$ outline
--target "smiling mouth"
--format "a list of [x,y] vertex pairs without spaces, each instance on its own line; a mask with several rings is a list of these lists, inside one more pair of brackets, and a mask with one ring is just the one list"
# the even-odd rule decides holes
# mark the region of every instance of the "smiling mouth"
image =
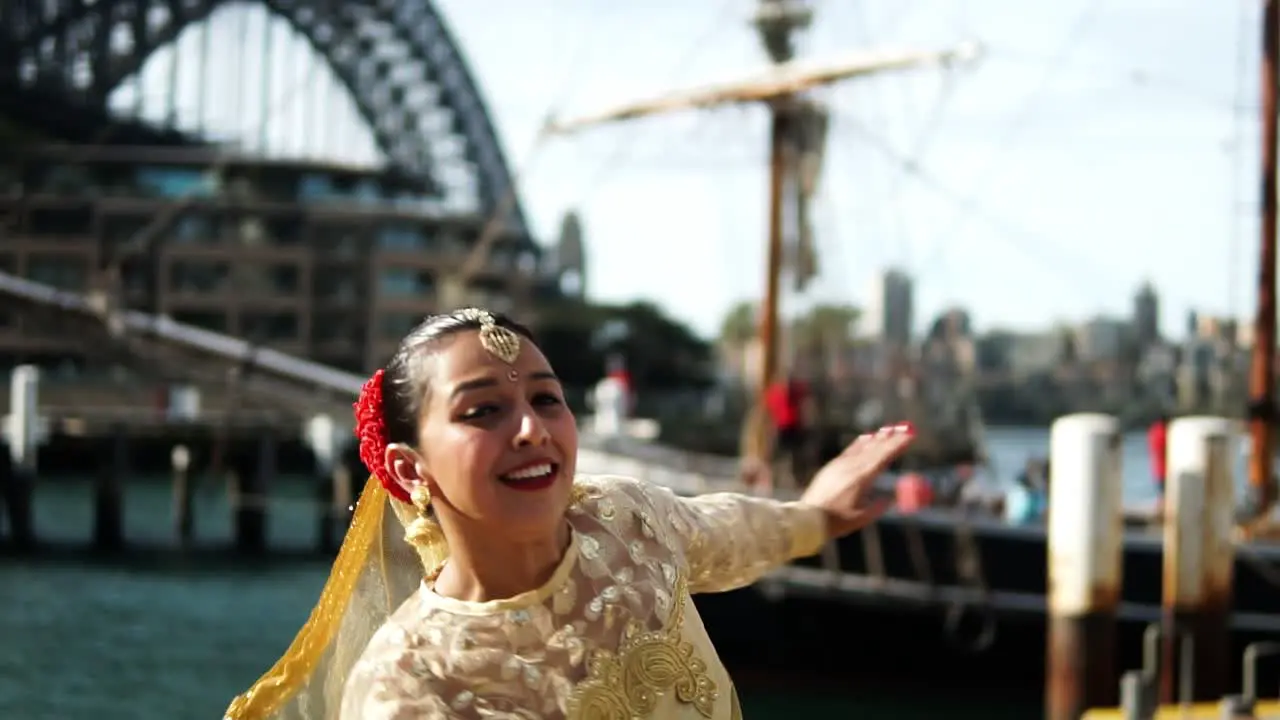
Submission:
[[528,491],[541,490],[551,486],[554,482],[558,475],[559,465],[555,463],[547,462],[524,467],[518,470],[498,476],[501,483],[513,489]]

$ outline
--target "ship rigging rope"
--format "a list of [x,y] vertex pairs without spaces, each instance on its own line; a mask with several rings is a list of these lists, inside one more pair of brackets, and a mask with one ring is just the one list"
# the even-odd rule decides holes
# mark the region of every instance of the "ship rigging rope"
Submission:
[[[1012,146],[1026,128],[1044,94],[1057,74],[1066,66],[1073,51],[1088,33],[1102,6],[1102,0],[1092,0],[1079,14],[1068,32],[1065,40],[1052,57],[1038,83],[1026,97],[1015,113],[1012,121],[1000,134],[1000,142],[986,164],[964,184],[970,189],[964,204],[974,201],[985,193],[988,185],[994,177],[1001,161],[1012,150]],[[947,229],[948,237],[956,237],[964,230],[966,221],[973,219],[974,214],[970,212],[962,216],[956,226]]]
[[[736,0],[726,0],[715,14],[715,21],[699,34],[692,45],[680,55],[668,74],[665,85],[671,85],[683,79],[687,70],[711,45],[711,40],[726,27],[734,27],[731,18],[740,8],[740,2]],[[639,133],[630,132],[621,134],[594,173],[590,174],[582,192],[575,205],[585,205],[606,182],[628,163],[637,144]]]
[[[899,164],[904,172],[914,177],[921,185],[939,197],[952,203],[969,217],[984,222],[989,229],[997,231],[996,236],[1009,242],[1012,248],[1048,268],[1054,269],[1053,277],[1064,281],[1075,282],[1080,290],[1096,290],[1096,278],[1110,274],[1114,275],[1115,268],[1087,259],[1061,243],[1051,242],[1048,237],[1027,230],[1002,217],[981,204],[974,195],[965,195],[939,180],[923,166],[900,154],[886,139],[845,113],[834,118],[864,137],[871,145]],[[945,245],[939,245],[936,257],[940,256]],[[1062,270],[1073,266],[1076,271],[1068,273]]]
[[1234,113],[1231,144],[1231,169],[1232,181],[1228,212],[1228,245],[1227,308],[1231,317],[1239,317],[1238,299],[1240,243],[1244,229],[1244,218],[1239,206],[1244,185],[1242,174],[1247,156],[1244,150],[1247,122],[1245,103],[1253,44],[1247,41],[1256,26],[1245,2],[1239,4],[1235,98],[1232,109]]
[[[941,83],[928,115],[919,126],[907,155],[917,162],[922,157],[937,134],[957,84],[958,67],[943,67],[941,74]],[[901,176],[897,173],[890,173],[887,187],[895,227],[904,248],[909,254],[910,246],[908,239],[907,212],[902,200]],[[861,40],[869,44],[871,39],[866,31],[871,25],[865,5],[861,3],[854,3],[858,32]],[[869,107],[879,108],[884,106],[883,77],[870,77],[868,85],[875,100]],[[896,83],[903,110],[907,116],[915,116],[908,104],[909,96],[902,83]],[[883,115],[876,113],[874,125],[887,121]],[[902,12],[897,19],[900,23],[907,12]],[[857,167],[863,163],[851,162],[850,167]],[[963,16],[966,8],[960,7],[959,12]],[[846,149],[853,149],[847,144]]]

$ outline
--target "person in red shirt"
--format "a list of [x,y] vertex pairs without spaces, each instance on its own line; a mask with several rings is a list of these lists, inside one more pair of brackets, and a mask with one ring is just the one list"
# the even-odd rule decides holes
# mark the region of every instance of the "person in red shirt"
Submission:
[[1157,492],[1162,503],[1163,502],[1167,469],[1167,431],[1169,420],[1168,416],[1162,414],[1148,429],[1147,436],[1149,459]]
[[634,408],[634,392],[631,376],[621,355],[611,354],[606,361],[606,377],[616,380],[625,391],[627,399],[627,410],[629,414]]
[[804,410],[808,395],[808,387],[801,379],[789,377],[771,384],[767,389],[765,395],[765,406],[774,431],[774,455],[779,459],[788,460],[793,474],[793,482],[798,485],[803,482],[803,453],[807,438]]

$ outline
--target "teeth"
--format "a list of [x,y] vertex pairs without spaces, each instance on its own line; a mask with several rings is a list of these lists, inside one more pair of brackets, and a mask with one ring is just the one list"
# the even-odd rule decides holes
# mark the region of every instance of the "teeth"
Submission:
[[503,478],[512,480],[527,479],[542,477],[550,474],[554,470],[550,463],[532,466],[504,475]]

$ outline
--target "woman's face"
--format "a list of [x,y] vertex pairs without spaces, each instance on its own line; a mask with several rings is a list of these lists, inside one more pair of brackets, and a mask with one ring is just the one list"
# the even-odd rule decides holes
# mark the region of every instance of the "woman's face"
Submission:
[[498,532],[510,539],[540,539],[558,530],[568,504],[575,468],[578,437],[575,418],[565,402],[562,388],[543,353],[526,338],[522,338],[520,357],[510,366],[484,350],[476,331],[465,331],[442,340],[424,369],[430,373],[429,391],[420,413],[418,450],[437,512],[462,529]]

